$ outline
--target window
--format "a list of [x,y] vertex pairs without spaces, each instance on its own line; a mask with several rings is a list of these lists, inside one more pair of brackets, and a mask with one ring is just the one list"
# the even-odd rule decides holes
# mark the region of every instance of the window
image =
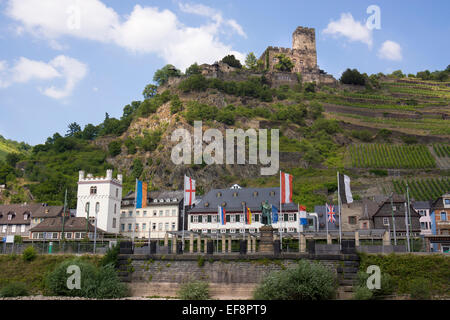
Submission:
[[165,229],[166,231],[169,230],[169,224],[167,221],[165,224]]
[[212,222],[212,217],[213,216],[209,215],[207,217],[207,222],[210,223]]
[[199,216],[195,215],[190,216],[192,217],[192,222],[194,223],[198,223],[198,217]]
[[93,195],[97,194],[97,187],[93,186],[91,186],[90,189],[90,194]]
[[202,229],[202,233],[206,233],[204,234],[208,233],[208,230],[207,229]]
[[132,224],[128,224],[128,231],[132,231]]
[[215,233],[217,233],[217,229],[211,229],[211,233],[217,234]]
[[245,228],[244,230],[243,228],[238,231],[241,233],[245,233]]
[[173,209],[172,212],[172,216],[176,216],[176,209]]
[[116,218],[113,218],[112,224],[112,228],[116,228]]
[[139,231],[139,225],[137,222],[135,226],[135,231]]
[[218,216],[216,215],[212,215],[212,221],[213,223],[217,223],[218,221],[217,217],[218,219]]
[[383,217],[383,225],[387,226],[388,224],[389,226],[389,218],[385,217]]
[[230,216],[231,215],[226,215],[226,222],[230,222],[230,218],[231,220]]
[[254,220],[255,222],[259,222],[259,217],[260,215],[259,214],[255,214],[254,216]]
[[147,211],[143,211],[143,215],[144,217],[147,216]]
[[24,233],[25,231],[25,226],[23,223],[21,226],[21,233]]
[[142,230],[145,231],[146,231],[146,223],[143,223],[142,226]]
[[198,222],[201,223],[203,222],[203,216],[200,216],[199,214],[198,218]]
[[441,215],[441,221],[447,221],[447,217],[446,212],[442,211],[444,212],[441,212],[440,217]]
[[121,224],[121,231],[125,231],[125,224]]
[[136,211],[136,216],[139,216],[140,215],[140,211]]
[[368,222],[364,222],[363,225],[363,229],[367,229],[368,228],[367,223]]
[[294,215],[293,214],[289,214],[288,219],[289,223],[290,222],[296,221],[294,219]]
[[160,210],[159,212],[159,216],[163,216],[163,210]]
[[156,229],[156,223],[153,223],[152,226],[152,230],[155,231]]
[[163,229],[163,225],[164,224],[160,223],[158,225],[158,230],[162,231],[161,230]]
[[253,228],[251,229],[249,229],[250,234],[251,233],[255,233],[256,230]]
[[71,232],[67,232],[66,234],[65,232],[65,236],[67,239],[71,239],[72,237],[72,233]]
[[421,229],[426,229],[426,223],[424,222],[420,222],[420,225]]
[[131,211],[129,211],[129,217],[132,217],[133,212]]
[[221,234],[222,233],[226,233],[226,229],[220,229]]
[[14,233],[16,232],[16,225],[12,225],[11,232]]
[[114,204],[114,214],[116,214],[117,210],[117,204]]
[[230,233],[235,233],[236,230],[234,229],[230,229]]
[[29,213],[25,213],[24,216],[24,220],[28,220],[29,215],[27,214]]
[[288,232],[296,232],[297,231],[296,228],[288,228]]
[[58,233],[54,232],[53,234],[52,232],[52,237],[50,238],[54,239],[58,239]]
[[232,223],[236,222],[236,215],[230,215],[230,222]]
[[157,211],[155,209],[153,212],[153,216],[157,216]]
[[202,217],[202,220],[205,224],[208,220],[208,217],[209,216],[205,215]]
[[116,198],[118,198],[118,194],[119,192],[118,188],[116,188]]
[[356,216],[349,216],[348,219],[348,223],[353,225],[356,224],[357,221]]
[[288,221],[288,214],[283,214],[283,221]]
[[446,205],[450,205],[450,199],[445,199],[444,201]]
[[165,210],[165,216],[169,216],[169,210]]
[[176,228],[176,223],[174,222],[172,222],[172,230],[174,231]]

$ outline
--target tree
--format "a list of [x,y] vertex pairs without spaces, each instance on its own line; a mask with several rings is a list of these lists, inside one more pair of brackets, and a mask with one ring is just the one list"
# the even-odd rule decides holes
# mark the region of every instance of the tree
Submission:
[[290,72],[294,66],[294,65],[290,58],[288,57],[283,54],[280,54],[275,57],[278,59],[278,63],[274,66],[275,68],[276,69],[280,71],[285,71]]
[[138,159],[134,159],[132,169],[132,176],[136,179],[138,179],[141,175],[143,171],[143,166],[142,162]]
[[246,57],[245,63],[247,67],[247,68],[252,70],[256,69],[257,65],[257,61],[256,57],[253,52],[250,52]]
[[191,65],[191,66],[187,68],[185,73],[187,77],[188,76],[189,76],[197,74],[201,74],[201,69],[196,62],[195,63]]
[[158,83],[158,85],[162,85],[166,84],[169,78],[172,77],[180,77],[181,75],[181,71],[170,64],[168,64],[162,68],[157,70],[154,75],[153,80],[154,81]]
[[404,78],[405,76],[401,70],[397,70],[393,72],[389,75],[389,76],[397,78]]
[[344,84],[364,85],[365,85],[365,77],[356,69],[349,69],[349,68],[345,71],[344,71],[340,79],[340,82]]
[[14,153],[8,153],[6,156],[6,163],[12,167],[16,167],[14,166],[18,163],[17,162],[21,160],[21,156],[17,153],[13,152]]
[[97,136],[98,132],[98,127],[91,124],[87,124],[84,128],[84,129],[81,135],[82,139],[87,140],[92,140]]
[[122,144],[119,140],[115,140],[115,141],[110,142],[108,146],[108,150],[110,155],[114,157],[121,153],[121,144]]
[[66,134],[66,137],[70,137],[80,133],[81,131],[81,127],[75,122],[68,124],[68,130]]
[[156,95],[157,91],[157,86],[152,84],[148,84],[144,89],[142,93],[144,97],[144,99],[149,99]]
[[242,68],[242,66],[239,60],[234,57],[236,56],[232,55],[227,55],[221,60],[222,62],[227,64],[232,67],[240,69]]

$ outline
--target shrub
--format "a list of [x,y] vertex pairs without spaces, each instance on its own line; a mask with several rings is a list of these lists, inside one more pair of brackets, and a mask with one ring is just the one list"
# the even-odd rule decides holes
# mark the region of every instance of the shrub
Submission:
[[271,300],[317,300],[330,299],[334,297],[336,290],[336,282],[333,274],[324,266],[320,264],[301,260],[295,268],[291,268],[277,272],[270,273],[260,284],[255,290],[254,295],[254,299]]
[[[373,299],[379,299],[389,295],[393,294],[395,290],[395,286],[394,282],[392,278],[389,274],[385,273],[381,273],[380,285],[380,289],[375,289],[371,290],[371,291],[373,295]],[[358,271],[358,286],[361,287],[367,287],[367,280],[370,275],[368,273],[360,271],[359,273]]]
[[416,144],[418,141],[416,137],[412,136],[403,136],[401,137],[404,143],[409,144]]
[[430,300],[431,298],[431,287],[429,283],[429,280],[422,278],[417,278],[410,281],[410,288],[409,290],[411,298],[417,300]]
[[102,266],[107,266],[105,265],[111,264],[115,267],[117,268],[118,266],[118,257],[120,248],[119,243],[117,243],[107,250],[106,254],[103,257],[100,263],[101,263]]
[[354,130],[353,129],[352,134],[353,137],[365,142],[369,142],[373,140],[372,135],[370,131],[366,130]]
[[135,154],[137,150],[136,151],[136,146],[135,141],[130,138],[128,138],[124,143],[127,149],[128,154]]
[[390,136],[392,135],[392,131],[388,129],[381,129],[378,133],[378,135],[384,139],[384,140],[389,141]]
[[304,85],[304,91],[307,93],[314,93],[315,91],[316,86],[315,82],[309,82]]
[[353,297],[354,300],[369,300],[373,298],[373,294],[372,291],[365,286],[358,286],[355,291]]
[[[79,259],[73,259],[62,262],[52,272],[47,275],[45,283],[47,288],[51,294],[62,296],[75,296],[91,298],[97,298],[101,299],[108,298],[118,298],[123,297],[128,293],[125,285],[121,283],[115,270],[113,264],[108,264],[97,269],[92,263],[82,261]],[[67,286],[67,280],[72,275],[67,273],[67,268],[72,265],[77,265],[80,269],[81,280],[80,283],[80,289],[75,288],[70,290]]]
[[356,69],[349,69],[349,68],[345,71],[344,71],[340,79],[340,82],[344,84],[363,85],[365,85],[365,79],[363,75]]
[[178,297],[183,300],[205,300],[209,299],[209,287],[208,283],[200,281],[190,281],[185,283],[181,284],[179,291],[177,293]]
[[114,157],[121,153],[121,142],[119,140],[115,140],[115,141],[110,142],[108,146],[108,150],[110,155]]
[[236,59],[234,55],[226,55],[221,61],[227,64],[232,67],[240,69],[242,68],[242,66],[239,60]]
[[36,258],[37,254],[35,248],[32,246],[28,246],[23,252],[22,256],[24,261],[32,261]]
[[15,282],[5,285],[0,291],[0,297],[9,297],[26,296],[28,295],[28,291],[26,286],[24,283],[20,282]]

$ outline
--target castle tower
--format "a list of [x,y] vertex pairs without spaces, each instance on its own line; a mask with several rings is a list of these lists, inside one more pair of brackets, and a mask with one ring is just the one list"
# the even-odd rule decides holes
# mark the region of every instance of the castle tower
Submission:
[[91,173],[85,177],[84,171],[79,171],[76,217],[87,217],[87,210],[89,213],[89,220],[94,226],[96,213],[97,210],[97,228],[109,233],[119,233],[119,227],[120,210],[122,194],[122,175],[118,174],[115,180],[112,175],[112,170],[106,170],[106,177],[93,177]]
[[293,41],[292,48],[294,52],[294,56],[297,56],[299,61],[296,61],[301,69],[317,69],[317,57],[315,35],[315,28],[310,28],[298,26],[292,35]]

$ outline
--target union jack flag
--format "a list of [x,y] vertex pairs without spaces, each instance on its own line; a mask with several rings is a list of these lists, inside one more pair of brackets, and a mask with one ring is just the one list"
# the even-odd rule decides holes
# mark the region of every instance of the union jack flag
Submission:
[[326,205],[327,214],[328,222],[336,223],[335,213],[335,209],[333,205]]

